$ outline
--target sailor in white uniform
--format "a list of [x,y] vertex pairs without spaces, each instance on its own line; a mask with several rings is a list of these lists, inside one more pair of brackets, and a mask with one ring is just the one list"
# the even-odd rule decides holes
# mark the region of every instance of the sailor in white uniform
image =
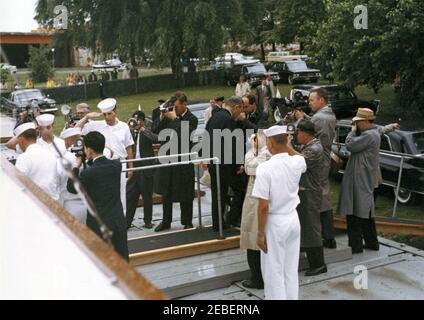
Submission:
[[38,124],[38,129],[41,137],[37,139],[37,144],[48,150],[57,158],[61,157],[60,156],[52,143],[54,142],[62,154],[66,153],[66,149],[64,141],[54,135],[54,122],[55,118],[54,115],[48,114],[44,114],[37,117],[36,120]]
[[[128,125],[117,118],[117,101],[114,99],[106,99],[99,103],[98,107],[103,115],[104,119],[103,121],[92,121],[87,123],[89,120],[97,117],[101,114],[95,113],[90,113],[79,122],[76,127],[83,127],[82,131],[82,135],[86,135],[90,132],[96,131],[104,135],[106,140],[106,148],[111,150],[113,155],[112,159],[126,160],[124,159],[132,160],[134,159],[133,150],[134,141]],[[124,209],[124,213],[126,210],[126,187],[127,181],[125,172],[121,176],[121,199]],[[128,179],[133,179],[133,172],[128,172]],[[134,163],[129,163],[128,168],[132,168]],[[123,165],[123,169],[127,168],[127,166]]]
[[298,274],[300,243],[300,223],[296,209],[300,201],[298,196],[299,184],[301,176],[307,169],[305,159],[288,145],[287,127],[281,126],[275,126],[263,132],[267,138],[267,148],[273,156],[270,160],[259,165],[252,196],[259,199],[258,216],[258,234],[257,243],[261,250],[261,268],[264,282],[265,296],[266,300],[297,300],[299,291]]
[[56,167],[56,159],[51,152],[48,151],[36,143],[37,137],[36,127],[35,123],[31,122],[20,125],[16,129],[15,127],[14,134],[17,138],[18,144],[23,153],[17,157],[16,168],[30,179],[43,190],[51,196],[55,200],[59,200],[58,185]]
[[[57,171],[59,184],[60,200],[64,208],[83,224],[87,223],[86,222],[87,214],[87,208],[82,200],[79,195],[71,194],[67,189],[67,182],[69,177],[62,163],[62,159],[57,159]],[[81,128],[70,128],[63,131],[60,138],[64,140],[67,150],[64,156],[65,161],[71,164],[71,168],[77,167],[77,159],[75,154],[70,151],[76,142],[80,138],[81,132]]]

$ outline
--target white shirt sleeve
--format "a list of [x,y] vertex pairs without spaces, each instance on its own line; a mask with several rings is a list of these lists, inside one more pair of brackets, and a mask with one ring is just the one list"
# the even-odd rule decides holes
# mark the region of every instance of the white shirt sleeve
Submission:
[[296,155],[292,157],[294,164],[295,162],[296,167],[302,174],[306,172],[307,170],[307,166],[306,161],[304,157],[299,155]]
[[25,175],[28,175],[30,171],[31,165],[31,160],[28,158],[23,154],[22,155],[18,157],[16,163],[15,167],[21,172]]
[[90,122],[89,122],[84,126],[82,130],[81,135],[84,136],[93,131],[96,131],[95,127],[96,123],[96,121],[92,121]]
[[125,135],[125,149],[129,147],[135,145],[134,140],[131,134],[129,127],[126,126]]
[[268,174],[264,169],[264,167],[260,165],[257,169],[255,182],[252,194],[253,197],[265,200],[269,200],[270,198],[271,178]]

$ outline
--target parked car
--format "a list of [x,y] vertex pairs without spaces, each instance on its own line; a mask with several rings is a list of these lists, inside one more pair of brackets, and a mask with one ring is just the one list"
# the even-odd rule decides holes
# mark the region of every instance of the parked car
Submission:
[[17,70],[17,67],[9,64],[7,63],[1,63],[0,66],[2,70],[6,70],[8,73],[12,74],[16,74]]
[[357,112],[359,107],[372,109],[377,115],[380,108],[380,101],[378,100],[368,101],[360,100],[352,90],[344,86],[340,85],[321,85],[312,84],[308,85],[297,85],[293,87],[290,94],[292,101],[296,92],[301,92],[303,96],[308,97],[312,89],[323,87],[329,92],[329,104],[332,108],[336,115],[337,119],[349,118],[353,118]]
[[244,56],[243,54],[237,53],[227,53],[224,55],[220,56],[216,58],[214,62],[212,62],[211,67],[216,70],[221,69],[228,69],[237,64],[240,65],[240,64],[249,63],[257,63],[261,61],[253,58],[255,57],[249,56]]
[[297,60],[304,60],[308,59],[308,55],[295,55],[288,51],[278,51],[274,52],[270,52],[267,56],[266,59],[267,62],[281,62]]
[[278,72],[281,82],[289,83],[289,84],[310,82],[313,83],[317,82],[321,76],[320,70],[316,69],[309,69],[305,61],[288,61],[284,62],[273,62],[268,66],[268,70],[274,72]]
[[207,102],[195,102],[192,104],[188,105],[188,109],[198,118],[198,126],[193,136],[193,141],[196,143],[201,141],[201,137],[203,134],[205,130],[206,125],[205,120],[205,111],[209,108],[210,104]]
[[2,98],[1,103],[1,107],[11,112],[16,112],[18,113],[24,111],[26,107],[36,104],[40,110],[41,113],[50,113],[54,114],[58,110],[56,106],[56,101],[47,97],[41,90],[37,89],[25,89],[11,92],[8,98]]
[[237,64],[230,68],[227,73],[226,76],[227,85],[232,86],[236,85],[239,82],[240,76],[244,75],[247,81],[252,88],[257,87],[261,82],[261,78],[266,75],[271,74],[272,78],[275,83],[279,82],[279,76],[277,72],[271,72],[267,71],[265,67],[262,63],[256,62],[249,63]]
[[[401,157],[384,153],[386,151],[401,153],[417,156],[416,158],[410,159],[405,159],[402,174],[401,187],[399,195],[399,202],[405,204],[416,200],[418,194],[424,195],[424,131],[408,131],[398,130],[382,136],[381,145],[380,164],[383,180],[383,184],[392,188],[396,193],[396,188],[398,181],[401,162]],[[332,159],[342,160],[342,165],[336,169],[336,161],[332,162],[333,170],[339,170],[343,173],[350,155],[345,146],[332,145]],[[344,144],[347,136],[351,129],[351,121],[342,120],[338,121],[337,128],[336,142]]]

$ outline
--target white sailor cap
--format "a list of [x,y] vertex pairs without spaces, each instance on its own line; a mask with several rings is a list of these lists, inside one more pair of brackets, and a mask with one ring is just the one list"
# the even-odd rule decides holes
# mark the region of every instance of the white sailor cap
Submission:
[[51,114],[44,114],[37,117],[36,116],[36,120],[39,126],[44,127],[45,127],[49,126],[53,124],[55,119],[55,116]]
[[274,126],[266,130],[264,130],[264,132],[265,136],[269,138],[270,137],[286,134],[288,134],[288,130],[287,126]]
[[111,98],[107,99],[106,99],[100,102],[97,107],[101,110],[102,113],[107,113],[111,112],[115,109],[117,102],[115,99]]
[[81,128],[69,128],[62,132],[60,138],[63,139],[63,140],[74,136],[81,135]]
[[36,129],[36,126],[34,122],[29,122],[27,123],[21,124],[21,125],[15,128],[13,132],[14,134],[14,136],[18,137],[26,131],[32,129]]

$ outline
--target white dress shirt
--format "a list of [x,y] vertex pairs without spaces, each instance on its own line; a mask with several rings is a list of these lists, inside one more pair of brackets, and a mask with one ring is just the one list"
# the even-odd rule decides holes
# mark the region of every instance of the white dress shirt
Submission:
[[[53,144],[54,143],[48,143],[41,138],[38,138],[36,143],[50,152],[57,158],[59,158],[59,155],[56,150]],[[62,155],[66,153],[66,148],[64,140],[61,139],[55,136],[54,138],[54,142],[62,154]]]
[[51,152],[37,144],[33,144],[28,147],[24,153],[18,156],[16,163],[16,168],[24,174],[54,199],[59,200],[58,180],[57,169],[57,160]]
[[82,135],[87,135],[88,133],[96,131],[104,135],[106,140],[106,147],[112,150],[114,154],[113,159],[126,159],[128,156],[126,149],[131,146],[135,144],[129,128],[127,124],[123,122],[119,121],[115,126],[110,126],[104,121],[93,121],[85,125],[82,132]]
[[278,215],[290,215],[295,211],[300,201],[298,195],[300,178],[303,173],[305,173],[307,168],[305,159],[301,156],[290,156],[286,153],[275,155],[268,161],[259,165],[256,172],[256,179],[252,195],[253,197],[269,201],[269,214]]
[[238,83],[236,87],[235,95],[239,97],[242,97],[250,93],[250,85],[246,82],[244,83]]

